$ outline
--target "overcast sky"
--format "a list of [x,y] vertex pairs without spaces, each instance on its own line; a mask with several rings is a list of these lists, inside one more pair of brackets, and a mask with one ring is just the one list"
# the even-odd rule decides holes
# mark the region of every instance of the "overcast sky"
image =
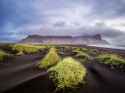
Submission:
[[25,36],[33,34],[46,35],[74,35],[72,36],[89,34],[91,35],[99,33],[103,36],[103,38],[109,41],[110,43],[115,44],[125,44],[125,0],[0,0],[0,41],[17,41],[21,39],[27,37]]

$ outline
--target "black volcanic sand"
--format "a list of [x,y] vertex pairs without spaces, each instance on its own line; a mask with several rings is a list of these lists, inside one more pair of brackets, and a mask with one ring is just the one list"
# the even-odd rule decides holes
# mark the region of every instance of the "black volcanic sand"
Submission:
[[[87,83],[85,87],[84,88],[80,88],[76,90],[72,93],[125,93],[125,73],[117,72],[113,71],[105,66],[101,65],[103,64],[92,63],[91,64],[87,64],[86,67],[88,71],[87,79]],[[44,72],[41,73],[45,73],[37,77],[23,83],[9,90],[3,93],[54,93],[54,88],[53,84],[49,79],[48,74]],[[64,93],[60,91],[60,92],[57,93]],[[65,93],[67,93],[66,91]]]
[[[36,53],[38,54],[28,55],[16,56],[15,58],[8,60],[11,62],[0,63],[0,93],[55,93],[55,89],[53,84],[51,80],[50,80],[47,72],[46,71],[42,71],[36,68],[37,63],[38,65],[38,60],[42,58],[45,54],[41,53]],[[125,74],[124,72],[120,72],[115,70],[111,70],[108,66],[101,64],[98,63],[94,60],[90,61],[92,62],[86,64],[85,66],[86,66],[88,72],[87,79],[86,78],[87,83],[85,87],[82,87],[72,92],[67,91],[65,92],[61,91],[57,93],[125,93]]]
[[42,59],[45,54],[41,53],[37,53],[35,54],[30,55],[32,54],[27,55],[17,56],[16,56],[2,63],[0,63],[0,92],[8,89],[18,85],[24,82],[33,79],[31,78],[35,78],[43,74],[40,70],[36,69],[36,67],[40,59]]

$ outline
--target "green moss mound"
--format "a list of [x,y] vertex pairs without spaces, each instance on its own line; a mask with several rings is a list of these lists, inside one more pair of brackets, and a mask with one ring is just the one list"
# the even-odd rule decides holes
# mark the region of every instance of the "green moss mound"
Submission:
[[4,51],[0,50],[0,62],[2,62],[7,58],[9,57],[9,54],[5,53]]
[[49,52],[48,53],[43,59],[44,60],[41,60],[38,66],[39,68],[46,69],[58,63],[61,59],[59,55],[57,53],[56,48],[50,48]]
[[12,48],[13,44],[1,44],[0,46],[0,50],[1,49],[5,51],[10,52],[12,51]]
[[89,62],[87,61],[91,58],[87,53],[80,51],[74,56],[78,59],[80,59],[85,62]]
[[73,50],[73,52],[77,52],[76,53],[80,51],[88,53],[86,52],[90,51],[86,48],[82,48],[74,47]]
[[85,80],[87,72],[86,71],[85,67],[83,66],[78,62],[72,58],[71,57],[67,57],[69,58],[66,58],[62,61],[57,64],[57,65],[53,67],[48,70],[50,74],[49,75],[52,80],[57,88],[58,89],[73,88],[80,84],[85,84]]
[[97,56],[102,52],[97,49],[90,49],[89,52],[89,54],[96,57]]
[[102,54],[98,56],[97,59],[98,61],[105,64],[116,65],[120,65],[121,64],[125,65],[125,59],[122,58],[122,57],[115,54]]
[[36,53],[40,51],[40,50],[46,48],[43,46],[32,45],[24,44],[17,44],[13,46],[12,49],[12,50],[17,52],[17,55],[28,54]]
[[75,58],[81,62],[85,62],[85,63],[89,61],[91,58],[88,53],[88,49],[84,48],[75,48],[73,51],[73,53],[75,53],[74,59]]

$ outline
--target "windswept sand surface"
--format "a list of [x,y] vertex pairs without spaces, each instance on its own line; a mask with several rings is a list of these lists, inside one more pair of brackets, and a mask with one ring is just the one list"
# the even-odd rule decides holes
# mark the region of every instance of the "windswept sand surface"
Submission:
[[[28,55],[16,56],[12,59],[8,60],[8,62],[4,63],[0,63],[0,93],[53,93],[54,91],[53,85],[51,81],[49,80],[48,73],[44,71],[40,71],[40,70],[36,68],[36,66],[38,63],[39,59],[43,58],[44,55],[41,53],[37,53],[39,54]],[[85,65],[88,71],[87,80],[87,84],[85,88],[82,88],[76,91],[78,93],[125,93],[125,74],[124,72],[120,72],[113,70],[109,69],[108,67],[103,65],[96,62],[96,60],[93,60],[92,62]],[[116,52],[118,51],[119,55],[120,53],[124,56],[125,52],[117,50],[112,50]],[[110,49],[106,50],[109,51],[109,50]],[[111,48],[110,51],[112,51]],[[102,49],[105,50],[107,49]],[[101,49],[100,47],[99,49]]]
[[40,73],[42,72],[36,69],[35,68],[38,63],[38,59],[39,61],[43,56],[43,54],[42,56],[40,52],[39,54],[27,55],[20,56],[16,56],[15,58],[8,60],[10,62],[2,63],[0,65],[0,83],[1,81],[0,86],[0,91],[4,91],[5,90],[10,89],[10,88],[20,84],[31,79],[39,76],[43,74],[44,73]]
[[[88,70],[87,82],[87,86],[84,88],[80,88],[82,89],[77,90],[77,93],[124,93],[125,89],[124,87],[125,85],[125,75],[124,73],[120,73],[112,71],[106,67],[99,64],[94,63],[92,64],[87,64],[86,66]],[[6,93],[54,93],[51,91],[55,91],[53,89],[53,85],[51,81],[50,81],[47,73],[43,73],[42,71],[41,75],[36,76],[31,79],[26,81],[27,82],[22,82],[22,84],[20,84],[17,86],[5,92]]]

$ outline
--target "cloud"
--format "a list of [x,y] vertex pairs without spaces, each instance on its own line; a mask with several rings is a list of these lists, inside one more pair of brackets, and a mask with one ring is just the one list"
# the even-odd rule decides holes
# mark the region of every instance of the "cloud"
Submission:
[[114,44],[119,44],[116,42],[123,40],[125,35],[125,21],[124,23],[125,17],[124,18],[125,12],[125,1],[123,0],[71,0],[51,0],[53,1],[47,0],[0,0],[0,30],[1,28],[0,35],[0,41],[16,41],[21,39],[27,36],[28,35],[34,34],[49,35],[74,35],[72,36],[79,35],[94,34],[98,33],[102,34],[104,38],[108,40]]
[[111,1],[107,0],[88,0],[88,3],[91,3],[93,8],[91,9],[93,9],[93,13],[99,16],[99,17],[103,17],[102,16],[106,18],[113,18],[119,16],[124,16],[125,14],[125,6],[124,8],[125,4],[125,1],[123,0],[109,0]]

